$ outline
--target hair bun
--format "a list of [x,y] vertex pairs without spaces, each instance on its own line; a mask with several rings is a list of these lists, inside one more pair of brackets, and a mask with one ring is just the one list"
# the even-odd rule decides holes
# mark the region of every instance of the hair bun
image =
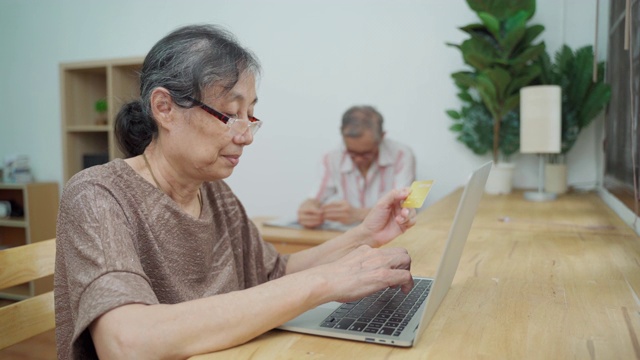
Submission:
[[117,115],[115,123],[115,132],[119,147],[124,153],[127,158],[142,154],[144,150],[151,141],[154,133],[158,130],[154,120],[145,115],[142,106],[141,102],[138,100],[124,104]]

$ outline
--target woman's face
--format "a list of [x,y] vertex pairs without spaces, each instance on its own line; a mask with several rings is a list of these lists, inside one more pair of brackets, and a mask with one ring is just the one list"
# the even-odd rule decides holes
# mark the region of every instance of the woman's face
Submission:
[[[179,154],[174,164],[181,167],[191,177],[200,181],[210,181],[229,177],[239,162],[245,146],[253,143],[253,136],[250,130],[241,133],[231,129],[224,123],[198,106],[183,110],[184,116],[183,122],[176,131],[179,135],[179,141],[171,142],[174,149],[170,153]],[[255,86],[255,78],[251,73],[242,76],[236,85],[229,91],[225,93],[219,88],[214,88],[206,91],[201,101],[208,106],[232,118],[247,120],[249,116],[253,116],[254,107],[257,101]]]

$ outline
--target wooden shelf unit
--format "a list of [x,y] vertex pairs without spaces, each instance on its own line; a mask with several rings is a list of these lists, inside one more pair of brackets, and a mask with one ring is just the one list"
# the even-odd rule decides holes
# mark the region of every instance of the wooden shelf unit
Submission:
[[[94,61],[65,63],[60,65],[61,98],[64,175],[65,182],[75,174],[84,168],[84,155],[101,155],[110,160],[124,156],[119,150],[115,139],[114,126],[115,117],[122,105],[139,97],[139,74],[144,59],[140,57]],[[99,115],[95,110],[95,102],[101,99],[106,99],[107,103],[106,125],[98,122]]]
[[[54,182],[39,182],[19,184],[15,183],[0,183],[0,200],[12,201],[23,209],[24,213],[23,217],[0,218],[0,249],[22,245],[50,239],[56,237],[56,224],[59,202],[59,193],[58,184]],[[51,276],[36,281],[6,289],[0,289],[0,298],[15,300],[20,300],[49,291],[53,290],[53,277]]]

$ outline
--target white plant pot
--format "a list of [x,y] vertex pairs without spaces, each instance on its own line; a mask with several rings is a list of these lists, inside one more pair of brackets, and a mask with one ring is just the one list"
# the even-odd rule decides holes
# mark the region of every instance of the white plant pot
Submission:
[[486,194],[508,194],[512,192],[513,174],[515,165],[510,163],[499,163],[493,165],[486,184],[485,189]]
[[545,192],[559,194],[563,194],[567,192],[567,169],[566,164],[545,164],[545,179],[544,186]]

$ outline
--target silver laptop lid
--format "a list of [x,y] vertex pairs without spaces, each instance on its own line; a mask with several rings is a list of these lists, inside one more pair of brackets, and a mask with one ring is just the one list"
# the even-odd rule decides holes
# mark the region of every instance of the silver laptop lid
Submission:
[[460,199],[458,207],[451,226],[446,246],[439,265],[431,291],[428,297],[423,316],[418,329],[416,338],[417,340],[431,320],[449,289],[455,276],[464,246],[476,213],[477,208],[484,192],[485,185],[493,162],[488,162],[477,169],[471,174]]

